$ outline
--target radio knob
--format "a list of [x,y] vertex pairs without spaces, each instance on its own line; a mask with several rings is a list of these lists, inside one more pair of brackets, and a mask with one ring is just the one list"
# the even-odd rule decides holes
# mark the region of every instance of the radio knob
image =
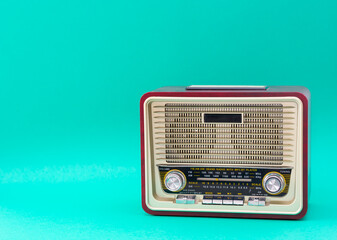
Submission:
[[182,172],[174,170],[170,170],[166,175],[164,180],[165,184],[165,186],[169,191],[176,192],[180,191],[185,187],[186,183],[186,178],[184,174]]
[[268,173],[263,179],[263,186],[266,192],[273,195],[276,195],[282,192],[286,186],[284,177],[280,173],[272,172],[273,173]]

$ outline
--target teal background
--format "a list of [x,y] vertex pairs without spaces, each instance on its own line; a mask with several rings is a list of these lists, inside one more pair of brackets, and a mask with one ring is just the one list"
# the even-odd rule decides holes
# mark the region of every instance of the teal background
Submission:
[[[0,5],[0,187],[0,239],[63,239],[269,239],[337,239],[337,193],[335,174],[326,172],[337,168],[336,150],[337,20],[337,0],[279,1],[224,0],[118,1],[89,0],[29,1],[1,0]],[[230,84],[305,85],[312,92],[312,189],[308,214],[302,221],[295,221],[170,217],[157,217],[146,214],[141,207],[140,166],[139,99],[146,92],[165,85],[187,85],[192,84]]]

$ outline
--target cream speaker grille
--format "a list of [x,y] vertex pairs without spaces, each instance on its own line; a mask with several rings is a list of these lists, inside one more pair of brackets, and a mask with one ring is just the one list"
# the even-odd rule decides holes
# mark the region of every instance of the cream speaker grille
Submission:
[[[250,103],[231,104],[207,103],[164,103],[160,102],[152,105],[153,127],[153,140],[155,152],[155,161],[162,162],[180,164],[192,163],[195,164],[213,164],[276,165],[291,164],[294,160],[294,149],[296,138],[295,125],[296,123],[295,106],[289,103],[272,103],[264,104],[258,103],[254,104]],[[224,122],[219,122],[218,117],[229,116],[231,117]]]

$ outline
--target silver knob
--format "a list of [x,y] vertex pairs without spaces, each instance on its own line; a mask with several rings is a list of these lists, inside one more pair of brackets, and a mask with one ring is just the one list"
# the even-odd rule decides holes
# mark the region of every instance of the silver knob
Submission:
[[181,172],[177,170],[170,170],[166,175],[164,180],[165,186],[167,189],[173,192],[177,192],[182,190],[185,187],[186,183],[186,179],[185,175]]
[[275,172],[270,172],[272,173],[268,173],[263,179],[263,186],[266,192],[270,193],[268,194],[276,195],[282,192],[286,186],[284,177],[279,173]]

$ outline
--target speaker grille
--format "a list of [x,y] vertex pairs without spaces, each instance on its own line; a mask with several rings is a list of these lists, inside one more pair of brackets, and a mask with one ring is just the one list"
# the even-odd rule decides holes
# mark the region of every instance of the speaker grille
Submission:
[[[294,129],[295,107],[293,106],[275,103],[269,104],[252,104],[248,103],[238,104],[198,103],[166,103],[152,106],[154,136],[156,160],[171,163],[186,163],[227,164],[281,165],[285,162],[289,162],[293,161],[294,154],[293,149],[295,137]],[[204,114],[242,114],[242,123],[224,123],[204,122]]]

